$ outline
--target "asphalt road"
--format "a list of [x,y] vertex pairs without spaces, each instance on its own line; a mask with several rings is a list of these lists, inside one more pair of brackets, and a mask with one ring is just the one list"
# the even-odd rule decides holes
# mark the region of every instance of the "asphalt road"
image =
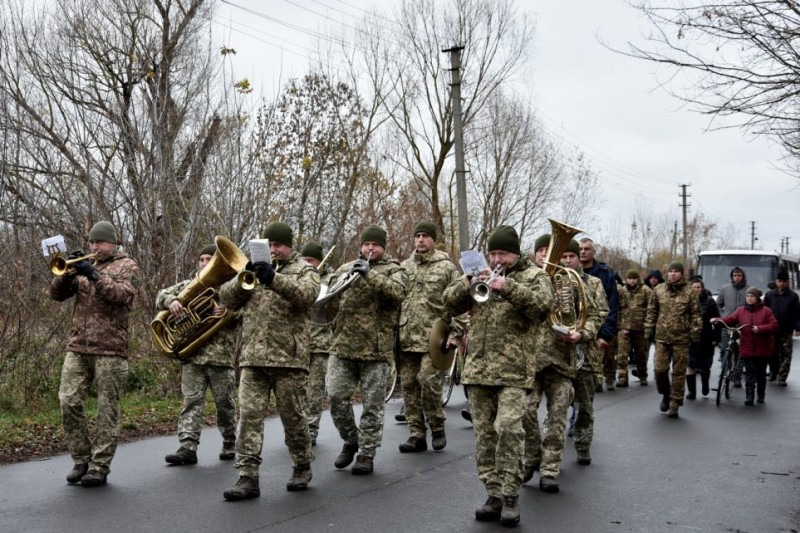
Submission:
[[[267,420],[261,479],[261,498],[240,502],[225,502],[221,493],[238,478],[231,462],[218,461],[221,438],[215,427],[204,429],[197,466],[168,467],[162,457],[177,448],[176,437],[155,438],[119,446],[108,485],[91,489],[68,485],[64,479],[72,464],[68,456],[0,467],[0,532],[106,532],[110,531],[279,532],[355,531],[362,532],[481,532],[506,530],[497,524],[475,522],[474,511],[487,498],[475,471],[473,430],[459,415],[466,402],[459,386],[446,409],[448,445],[444,451],[401,455],[396,447],[407,438],[407,427],[393,420],[401,405],[398,399],[388,403],[383,447],[378,451],[372,476],[352,476],[348,470],[337,471],[332,464],[342,445],[326,412],[318,442],[311,486],[306,492],[288,493],[284,487],[292,472],[278,419]],[[743,389],[735,389],[730,400],[717,407],[712,397],[686,402],[677,421],[660,414],[655,386],[640,387],[634,378],[631,387],[596,396],[596,423],[592,466],[578,466],[570,438],[567,442],[558,495],[546,494],[538,490],[538,475],[523,488],[520,498],[522,519],[518,531],[665,532],[692,531],[747,532],[800,531],[800,361],[786,387],[768,384],[766,404],[745,407]]]

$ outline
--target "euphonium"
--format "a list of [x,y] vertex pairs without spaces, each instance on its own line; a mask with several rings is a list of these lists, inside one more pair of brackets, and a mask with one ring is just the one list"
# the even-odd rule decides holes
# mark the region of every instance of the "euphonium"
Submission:
[[583,231],[552,219],[548,219],[551,224],[551,240],[543,263],[544,269],[551,278],[557,308],[548,317],[548,322],[555,331],[565,334],[582,329],[585,325],[588,314],[588,305],[584,287],[579,275],[575,270],[561,266],[559,262],[567,248],[571,239]]
[[502,275],[504,270],[503,265],[497,265],[490,275],[484,280],[478,281],[470,285],[470,294],[474,301],[481,303],[488,301],[490,297],[491,291],[490,285],[494,279]]
[[180,359],[186,359],[218,330],[233,318],[234,312],[228,309],[221,315],[214,314],[218,296],[216,288],[233,277],[246,266],[247,258],[236,245],[225,237],[217,236],[215,240],[217,250],[209,263],[176,297],[184,307],[184,314],[180,317],[175,317],[167,310],[160,311],[150,325],[154,346],[163,354]]
[[66,259],[60,255],[56,255],[49,263],[49,267],[53,275],[60,276],[66,274],[75,274],[75,269],[73,265],[83,261],[90,261],[95,262],[98,254],[92,253],[72,259]]

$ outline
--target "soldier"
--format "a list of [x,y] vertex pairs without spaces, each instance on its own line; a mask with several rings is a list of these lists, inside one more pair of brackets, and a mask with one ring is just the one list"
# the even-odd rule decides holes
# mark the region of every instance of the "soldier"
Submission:
[[[698,297],[683,277],[684,267],[682,263],[676,261],[669,264],[666,283],[658,285],[648,307],[645,325],[645,334],[648,341],[654,338],[656,345],[654,360],[654,374],[658,391],[662,396],[660,411],[665,412],[672,418],[678,418],[678,408],[683,405],[686,372],[689,360],[689,343],[701,342],[702,316]],[[672,367],[672,381],[669,375],[670,363]]]
[[[595,391],[595,378],[602,367],[602,351],[597,343],[590,343],[585,354],[585,361],[581,368],[576,371],[574,382],[574,412],[575,418],[573,434],[573,441],[577,454],[577,462],[581,465],[587,466],[591,464],[591,457],[590,450],[593,439],[593,433],[594,415],[593,402]],[[590,304],[590,317],[599,320],[600,324],[605,324],[608,316],[608,305],[605,291],[600,279],[589,275],[583,271],[579,257],[580,247],[577,241],[572,240],[561,258],[562,263],[565,267],[574,269],[579,275],[587,287],[586,296]]]
[[[450,322],[442,301],[442,295],[446,287],[459,276],[455,266],[446,253],[435,249],[436,228],[432,221],[422,220],[414,228],[415,252],[401,264],[408,276],[409,286],[408,296],[403,302],[400,319],[400,353],[397,360],[403,391],[405,414],[410,434],[408,441],[399,445],[400,453],[420,452],[427,450],[425,420],[431,428],[432,443],[433,450],[441,450],[446,446],[445,417],[442,402],[442,387],[441,372],[433,367],[429,351],[429,335],[432,324],[438,317]],[[463,324],[453,320],[447,346],[457,346],[457,339],[463,335]]]
[[[177,465],[197,464],[197,449],[203,424],[206,389],[211,389],[216,409],[217,426],[223,438],[223,445],[219,455],[220,460],[231,460],[235,457],[236,415],[234,396],[235,388],[235,358],[238,317],[219,330],[187,360],[181,360],[181,389],[183,397],[183,407],[178,419],[178,435],[180,446],[176,452],[165,456],[166,463]],[[168,309],[173,316],[179,318],[187,311],[177,298],[180,293],[193,279],[187,279],[160,291],[156,298],[156,310]],[[204,247],[200,252],[198,262],[198,276],[211,261],[216,251],[214,244]],[[213,313],[219,316],[225,313],[225,306],[219,302]]]
[[[328,323],[319,324],[309,319],[310,347],[311,357],[309,367],[308,390],[308,405],[306,411],[308,419],[311,445],[315,446],[324,405],[326,399],[325,380],[327,372],[329,353],[328,354],[332,333],[332,325]],[[321,279],[321,283],[329,283],[333,275],[333,270],[328,263],[322,264],[324,259],[322,245],[310,239],[303,247],[301,251],[304,260],[318,269]]]
[[546,273],[532,263],[528,257],[520,255],[520,240],[514,228],[502,225],[497,227],[488,238],[489,261],[493,268],[502,268],[503,272],[491,280],[488,300],[479,304],[471,297],[470,286],[483,277],[464,275],[444,291],[444,302],[447,310],[455,316],[472,310],[470,325],[470,349],[467,355],[462,379],[468,390],[476,439],[476,458],[478,474],[488,493],[486,503],[475,511],[476,520],[500,520],[503,525],[512,526],[520,522],[518,495],[522,483],[525,431],[523,425],[527,394],[533,389],[536,364],[533,346],[537,329],[554,306],[550,281]]
[[[577,347],[594,341],[596,333],[602,323],[602,319],[591,298],[587,298],[587,321],[581,329],[564,334],[558,333],[550,327],[543,326],[537,329],[535,346],[536,354],[536,373],[533,392],[528,395],[528,407],[524,416],[525,438],[525,450],[523,484],[531,479],[536,468],[540,470],[540,489],[553,494],[559,491],[558,480],[565,442],[567,411],[573,401],[574,393],[573,381],[576,377]],[[538,267],[545,268],[544,261],[551,237],[546,233],[535,240],[535,262]],[[547,398],[547,417],[543,425],[547,428],[545,439],[541,438],[538,422],[538,409],[543,393]],[[578,244],[573,240],[564,255],[571,253],[576,260],[578,256]],[[588,290],[583,281],[578,281],[582,293],[588,296]],[[573,298],[578,302],[579,288],[573,286]]]
[[629,270],[626,275],[626,283],[619,296],[620,315],[618,340],[619,352],[617,357],[618,375],[617,387],[628,388],[628,370],[629,358],[632,354],[636,363],[636,374],[641,386],[647,386],[649,349],[644,333],[644,323],[650,299],[652,298],[653,292],[651,288],[641,283],[639,272],[635,270]]
[[[118,238],[116,229],[110,222],[100,221],[92,226],[88,238],[91,253],[96,254],[95,262],[81,261],[65,274],[54,278],[49,288],[50,297],[56,301],[64,301],[74,296],[75,300],[70,337],[62,370],[59,397],[64,431],[74,466],[67,476],[67,481],[89,487],[105,484],[117,446],[120,422],[120,402],[127,378],[128,320],[139,282],[139,268],[135,261],[117,247]],[[90,438],[88,424],[84,409],[85,399],[93,379],[97,387],[97,431],[93,443]]]
[[786,386],[792,359],[793,337],[800,337],[800,300],[797,293],[790,289],[789,276],[787,270],[782,270],[777,274],[776,283],[776,288],[768,291],[764,298],[764,304],[772,310],[779,324],[779,330],[776,335],[775,342],[775,354],[772,359],[770,381],[777,379],[780,386]]
[[314,458],[305,410],[307,399],[309,352],[309,337],[306,317],[319,292],[319,276],[314,268],[303,260],[299,253],[292,251],[293,235],[288,225],[282,222],[272,222],[265,228],[264,237],[268,239],[273,264],[261,261],[247,264],[246,270],[253,272],[259,283],[249,291],[235,278],[220,286],[221,300],[232,309],[242,309],[242,348],[239,366],[241,370],[239,394],[240,417],[236,438],[236,467],[239,471],[239,477],[234,487],[224,491],[224,498],[231,501],[260,497],[259,472],[263,442],[264,420],[270,399],[270,392],[274,389],[277,409],[284,429],[285,439],[292,461],[293,473],[286,486],[289,491],[305,490],[312,478],[310,465]]
[[[382,441],[385,409],[384,396],[392,359],[400,307],[407,294],[408,278],[398,261],[385,254],[387,235],[384,229],[376,225],[369,225],[361,233],[360,259],[341,266],[335,273],[336,278],[354,272],[362,276],[348,289],[342,293],[331,346],[326,388],[330,397],[330,408],[332,419],[344,443],[342,451],[335,460],[335,467],[341,469],[351,464],[358,452],[357,460],[350,471],[354,476],[373,473],[375,454]],[[362,414],[357,426],[350,397],[359,385],[362,396]]]

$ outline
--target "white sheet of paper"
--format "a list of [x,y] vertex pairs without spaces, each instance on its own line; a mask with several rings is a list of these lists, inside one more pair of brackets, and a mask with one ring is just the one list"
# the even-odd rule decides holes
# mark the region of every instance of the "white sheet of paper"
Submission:
[[67,251],[63,235],[55,235],[57,236],[50,237],[43,240],[41,242],[43,254],[46,257],[57,253],[61,253],[66,254]]
[[467,250],[461,252],[460,265],[464,274],[475,276],[485,270],[489,269],[489,266],[484,255],[480,252],[476,250]]
[[271,256],[268,239],[253,239],[249,241],[249,243],[252,263],[261,262],[271,263]]

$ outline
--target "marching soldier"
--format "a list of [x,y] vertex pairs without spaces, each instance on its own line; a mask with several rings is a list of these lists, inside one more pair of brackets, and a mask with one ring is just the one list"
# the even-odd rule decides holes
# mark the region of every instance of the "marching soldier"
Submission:
[[628,366],[631,353],[635,356],[637,375],[641,386],[647,386],[647,370],[649,355],[649,346],[644,334],[644,323],[649,303],[653,295],[653,290],[641,283],[639,272],[635,270],[629,270],[626,275],[626,284],[619,294],[620,322],[618,337],[619,352],[617,357],[618,375],[617,387],[628,387]]
[[265,228],[264,237],[268,239],[273,264],[259,261],[248,265],[247,270],[252,271],[259,283],[249,291],[235,278],[220,286],[220,297],[232,309],[242,309],[242,348],[240,362],[241,372],[239,394],[240,416],[236,438],[236,467],[239,471],[239,478],[234,487],[223,492],[225,500],[241,500],[260,496],[259,479],[265,417],[271,393],[274,389],[278,412],[284,429],[285,441],[292,459],[293,473],[286,486],[289,491],[305,490],[312,477],[310,465],[314,458],[305,409],[307,400],[309,353],[309,337],[306,317],[319,292],[319,276],[314,268],[303,260],[299,253],[292,251],[293,235],[288,225],[282,222],[272,222]]

